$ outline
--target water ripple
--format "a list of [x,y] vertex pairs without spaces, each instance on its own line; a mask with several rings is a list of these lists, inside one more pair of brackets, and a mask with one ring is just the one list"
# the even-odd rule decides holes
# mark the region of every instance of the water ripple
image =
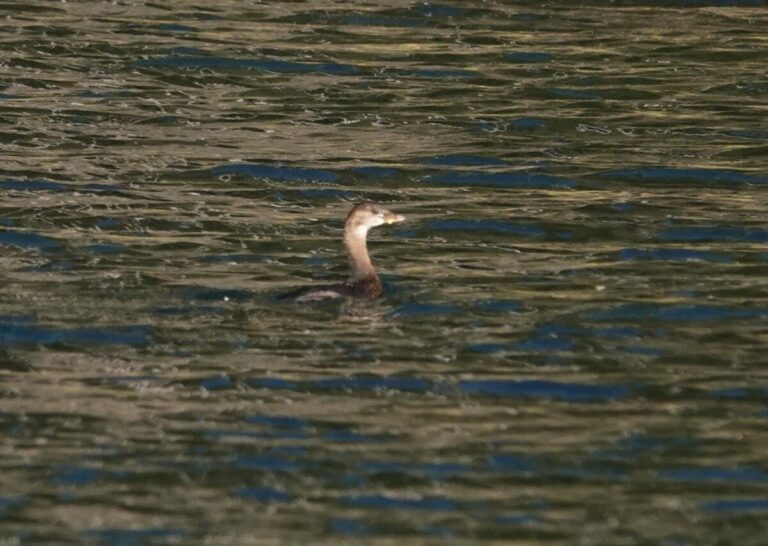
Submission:
[[619,260],[649,260],[672,261],[700,261],[716,263],[733,263],[734,260],[727,255],[720,253],[687,249],[642,249],[628,248],[619,251],[618,256]]
[[382,509],[426,510],[439,511],[454,511],[458,509],[459,505],[451,499],[440,497],[402,498],[380,495],[363,495],[361,496],[346,496],[341,499],[342,503],[359,508]]
[[505,58],[516,63],[542,63],[550,61],[555,57],[553,55],[545,52],[512,52],[505,54]]
[[468,380],[453,384],[432,381],[416,377],[399,377],[359,376],[357,377],[335,377],[319,379],[311,381],[295,381],[278,378],[260,378],[247,381],[254,388],[264,388],[277,390],[349,392],[349,393],[399,391],[419,394],[460,392],[469,396],[512,397],[553,399],[571,402],[586,402],[609,401],[630,396],[631,392],[629,387],[621,385],[599,385],[537,380]]
[[428,176],[424,180],[428,182],[453,186],[468,186],[514,188],[575,188],[580,184],[576,181],[548,175],[535,173],[509,173],[487,172],[452,172]]
[[234,163],[213,168],[211,171],[215,176],[226,175],[244,175],[256,178],[262,178],[283,181],[310,181],[333,182],[339,178],[339,175],[331,171],[326,170],[296,167],[289,167],[251,163]]
[[757,185],[768,184],[768,176],[732,170],[693,168],[647,167],[636,167],[632,168],[603,172],[598,175],[605,178],[653,182],[657,183],[676,182],[696,184],[698,183],[707,184],[721,183],[726,184],[744,184]]
[[448,231],[493,233],[531,237],[542,237],[546,234],[542,228],[536,225],[524,224],[518,224],[495,220],[475,220],[451,219],[449,220],[440,220],[431,222],[427,225],[427,229],[437,232]]
[[125,326],[110,328],[80,328],[70,329],[31,325],[25,322],[14,322],[2,321],[0,325],[0,342],[6,346],[35,345],[51,345],[62,344],[74,346],[115,345],[141,346],[149,344],[151,340],[152,327],[143,325]]
[[199,70],[203,69],[231,71],[236,70],[260,70],[265,72],[299,74],[314,73],[332,75],[350,75],[358,73],[356,66],[334,63],[312,63],[266,59],[242,59],[210,56],[172,56],[170,57],[156,57],[137,61],[136,66],[150,68],[170,68]]
[[703,242],[707,241],[718,242],[723,242],[734,241],[756,243],[764,243],[768,242],[768,229],[764,228],[755,228],[736,226],[692,226],[682,227],[668,228],[657,235],[657,239],[665,241]]
[[41,250],[52,250],[60,248],[61,244],[54,239],[31,232],[7,231],[0,231],[0,245],[5,245],[23,248],[33,248]]
[[586,317],[588,321],[601,322],[642,321],[660,321],[679,322],[725,320],[753,319],[761,319],[768,318],[768,309],[758,309],[740,308],[717,305],[678,305],[643,303],[620,305],[614,308],[591,313]]

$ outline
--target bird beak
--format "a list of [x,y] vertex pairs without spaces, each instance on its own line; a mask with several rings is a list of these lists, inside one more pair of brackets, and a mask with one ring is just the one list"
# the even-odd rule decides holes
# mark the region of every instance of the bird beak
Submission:
[[390,212],[386,212],[384,216],[384,220],[386,224],[391,224],[401,222],[406,219],[404,215],[397,214]]

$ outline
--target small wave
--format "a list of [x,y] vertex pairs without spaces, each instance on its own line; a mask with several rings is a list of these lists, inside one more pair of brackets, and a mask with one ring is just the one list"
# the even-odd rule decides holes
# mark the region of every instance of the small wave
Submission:
[[313,181],[332,182],[338,179],[339,175],[334,172],[328,170],[274,165],[253,163],[233,163],[213,168],[211,172],[216,176],[225,175],[245,175],[257,178],[262,178],[285,181]]
[[425,177],[425,181],[439,184],[455,186],[469,186],[511,188],[536,188],[540,189],[557,188],[575,188],[580,184],[576,181],[539,173],[497,172],[448,172]]

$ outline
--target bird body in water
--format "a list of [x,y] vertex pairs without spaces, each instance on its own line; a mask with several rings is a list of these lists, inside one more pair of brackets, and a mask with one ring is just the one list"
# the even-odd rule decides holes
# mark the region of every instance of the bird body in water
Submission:
[[347,216],[344,231],[344,243],[351,271],[348,280],[344,283],[338,284],[303,287],[280,296],[281,299],[290,299],[297,302],[310,302],[333,298],[348,297],[364,299],[373,299],[379,297],[384,290],[368,253],[366,240],[368,232],[371,228],[385,224],[391,224],[404,221],[405,217],[372,203],[362,203],[354,207]]

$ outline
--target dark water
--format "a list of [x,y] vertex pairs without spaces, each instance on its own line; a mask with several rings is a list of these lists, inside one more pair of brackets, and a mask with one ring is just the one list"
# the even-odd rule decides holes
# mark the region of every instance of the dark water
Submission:
[[[0,423],[3,436],[0,481],[0,543],[12,545],[303,544],[527,544],[641,545],[764,544],[768,501],[768,209],[767,10],[762,2],[450,2],[181,2],[5,2],[0,20],[0,261]],[[343,278],[346,268],[339,244],[341,218],[359,200],[376,200],[409,217],[408,223],[375,231],[370,244],[387,289],[381,301],[288,306],[274,297],[288,286]]]

